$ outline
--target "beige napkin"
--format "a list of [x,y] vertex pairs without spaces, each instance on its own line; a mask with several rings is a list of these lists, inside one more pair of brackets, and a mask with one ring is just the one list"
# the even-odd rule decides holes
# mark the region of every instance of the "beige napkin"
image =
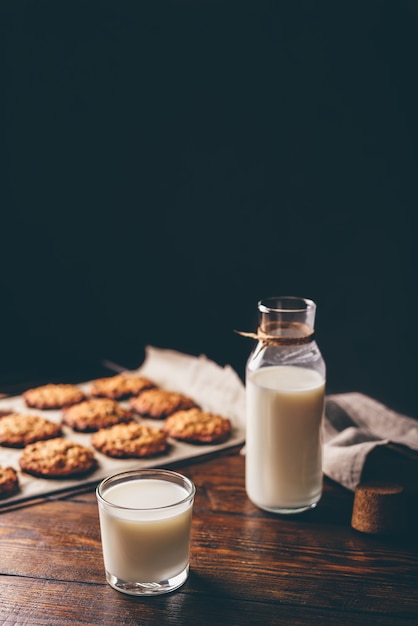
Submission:
[[[393,411],[383,404],[364,394],[354,392],[327,396],[326,403],[324,426],[324,441],[323,470],[326,475],[351,490],[355,490],[361,479],[364,467],[370,453],[380,446],[397,445],[400,455],[404,451],[418,451],[418,420]],[[390,467],[385,472],[385,479],[390,475]],[[412,462],[411,470],[416,468],[416,462]]]
[[[323,467],[325,475],[349,489],[354,490],[359,483],[364,467],[369,455],[376,447],[394,443],[409,449],[418,451],[418,421],[395,412],[386,406],[367,396],[359,393],[346,393],[327,396],[325,409]],[[245,430],[245,386],[237,374],[229,365],[221,367],[203,355],[196,357],[170,350],[147,346],[145,361],[138,371],[157,381],[163,386],[199,397],[205,410],[226,414]]]

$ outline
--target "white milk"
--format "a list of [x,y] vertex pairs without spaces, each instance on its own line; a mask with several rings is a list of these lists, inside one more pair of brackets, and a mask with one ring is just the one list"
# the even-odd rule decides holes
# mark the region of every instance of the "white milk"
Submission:
[[321,375],[310,369],[294,366],[273,366],[260,369],[247,375],[246,487],[248,496],[256,505],[264,509],[279,512],[291,512],[311,507],[319,500],[322,490],[322,449],[321,430],[324,402],[325,382]]
[[128,582],[157,582],[166,580],[178,575],[187,567],[189,558],[189,542],[192,514],[192,507],[189,501],[172,509],[156,508],[152,507],[166,507],[188,497],[187,491],[178,485],[166,481],[151,479],[141,479],[113,485],[102,494],[107,501],[118,506],[131,508],[121,509],[99,506],[104,560],[106,570],[115,577]]

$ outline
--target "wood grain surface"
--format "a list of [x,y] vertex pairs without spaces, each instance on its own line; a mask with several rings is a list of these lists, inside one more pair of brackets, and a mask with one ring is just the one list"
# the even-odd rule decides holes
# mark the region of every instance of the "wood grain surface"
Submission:
[[0,514],[0,623],[7,625],[120,624],[340,624],[418,624],[418,544],[413,532],[393,537],[374,537],[359,533],[350,527],[353,494],[326,480],[322,499],[315,510],[296,516],[275,516],[257,509],[246,497],[244,482],[244,459],[237,449],[220,453],[217,457],[179,465],[177,469],[191,478],[197,487],[192,530],[190,578],[181,589],[169,595],[140,599],[124,595],[114,590],[105,582],[101,548],[98,514],[94,490],[42,501]]

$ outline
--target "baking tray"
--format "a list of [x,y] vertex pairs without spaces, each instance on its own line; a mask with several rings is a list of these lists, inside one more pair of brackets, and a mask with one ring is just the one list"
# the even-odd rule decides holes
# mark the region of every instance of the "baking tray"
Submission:
[[[141,459],[116,459],[105,456],[92,448],[90,444],[92,433],[78,433],[66,425],[62,425],[62,410],[43,410],[28,408],[22,396],[18,395],[0,399],[0,412],[7,411],[22,413],[41,415],[52,421],[61,424],[64,437],[93,449],[96,458],[98,467],[91,473],[83,477],[67,479],[49,479],[34,477],[21,471],[19,465],[19,458],[23,449],[0,446],[0,466],[12,466],[18,473],[20,488],[19,492],[8,498],[0,499],[0,511],[15,505],[27,503],[34,499],[64,492],[73,492],[97,484],[104,478],[117,472],[141,468],[168,467],[181,461],[195,459],[243,444],[245,439],[245,435],[243,426],[228,408],[220,414],[230,418],[232,426],[231,437],[226,441],[219,444],[194,444],[183,442],[168,438],[169,447],[166,453],[157,456]],[[191,395],[197,403],[201,405],[203,409],[209,410],[213,407],[207,407],[205,398],[210,397],[210,377],[208,383],[209,389],[199,388]],[[161,427],[164,421],[138,418],[139,422],[157,427]],[[89,392],[91,381],[86,381],[76,385],[89,396]],[[128,407],[128,401],[119,401],[122,407]],[[136,371],[131,373],[140,373],[140,369]],[[173,389],[173,384],[168,387]],[[166,383],[163,387],[168,388]]]

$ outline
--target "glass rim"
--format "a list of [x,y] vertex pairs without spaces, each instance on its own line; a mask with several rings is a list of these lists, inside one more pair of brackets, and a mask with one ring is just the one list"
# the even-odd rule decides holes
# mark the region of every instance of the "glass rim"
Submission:
[[[98,501],[111,508],[119,510],[134,511],[162,511],[177,507],[190,501],[194,498],[196,492],[196,488],[193,482],[183,474],[170,470],[155,468],[143,468],[115,473],[104,478],[96,487],[96,494]],[[167,505],[147,507],[127,506],[115,504],[106,499],[104,494],[102,493],[107,484],[113,481],[127,482],[135,476],[142,476],[150,478],[152,476],[158,480],[164,480],[164,477],[177,480],[164,481],[177,484],[181,481],[185,489],[189,488],[189,493],[183,498],[173,503]],[[121,480],[125,477],[125,481]]]
[[[303,313],[316,308],[316,304],[312,299],[295,296],[273,296],[271,297],[263,298],[258,301],[258,308],[261,313],[267,313],[271,312],[282,313]],[[285,301],[291,302],[296,304],[298,302],[304,305],[296,308],[291,308],[284,306]],[[284,302],[281,306],[277,306],[278,302]],[[276,303],[276,307],[272,304]]]

